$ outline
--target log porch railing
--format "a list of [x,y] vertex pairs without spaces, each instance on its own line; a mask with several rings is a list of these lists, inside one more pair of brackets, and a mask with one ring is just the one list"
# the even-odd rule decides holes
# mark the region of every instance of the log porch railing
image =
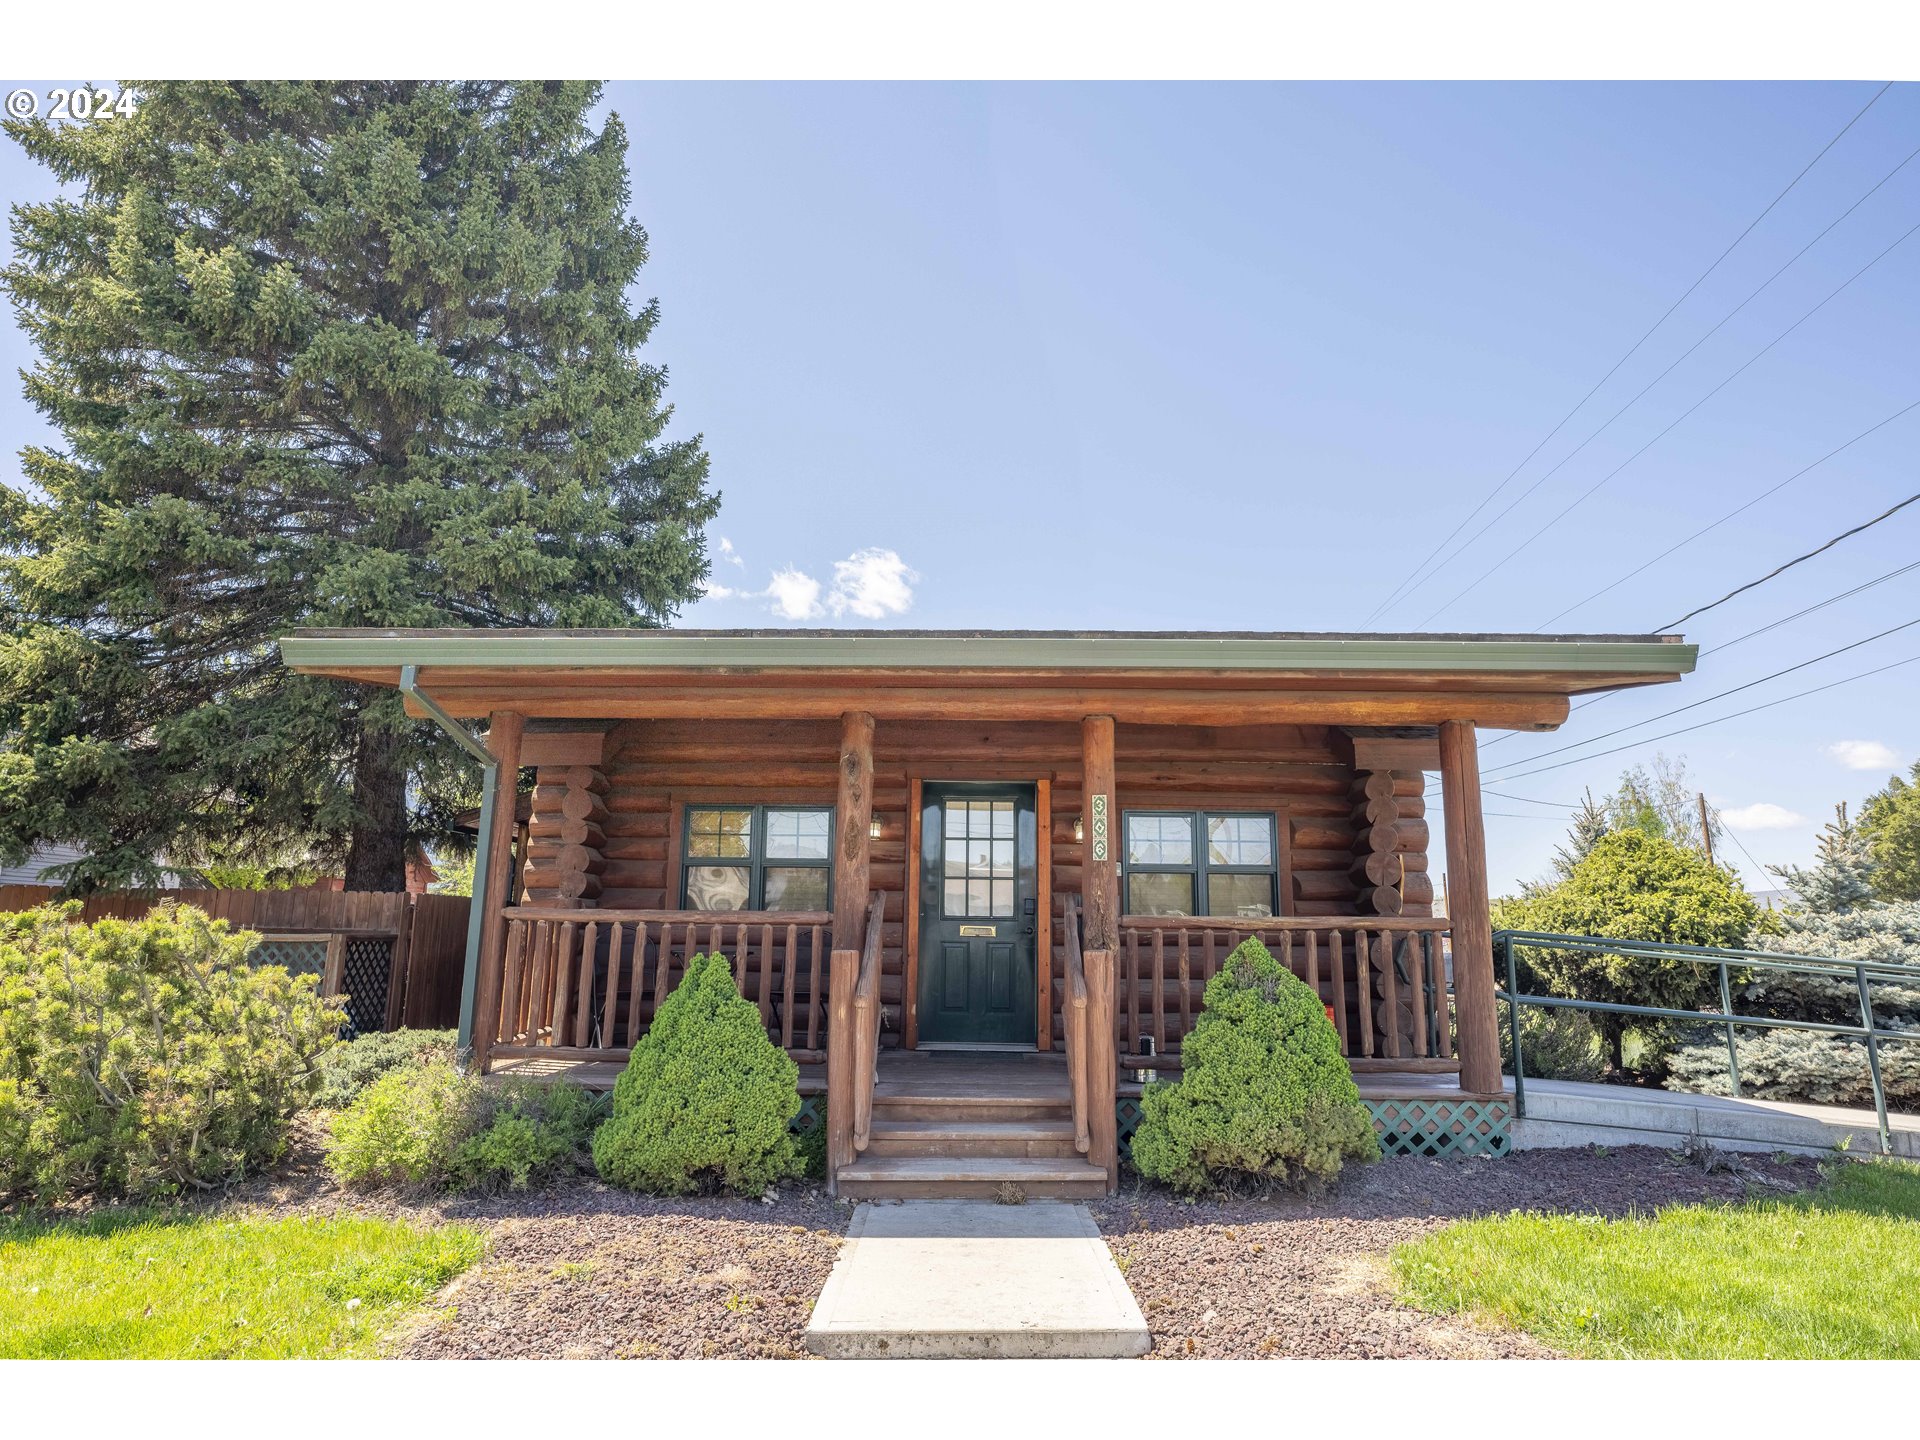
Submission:
[[[1314,988],[1331,1011],[1343,1055],[1358,1069],[1456,1070],[1449,1020],[1443,941],[1448,929],[1446,920],[1396,917],[1295,917],[1260,919],[1124,916],[1120,922],[1121,948],[1116,961],[1120,1044],[1124,1069],[1178,1068],[1178,1049],[1199,1013],[1205,986],[1238,943],[1256,936],[1301,979]],[[1154,1054],[1143,1054],[1142,1037],[1151,1038]]]
[[1090,1098],[1089,1047],[1091,1022],[1087,981],[1081,948],[1080,921],[1077,904],[1072,897],[1067,897],[1064,918],[1064,988],[1062,998],[1064,1049],[1069,1082],[1076,1149],[1083,1153],[1089,1152],[1091,1140],[1089,1125]]
[[880,982],[884,905],[884,894],[873,895],[865,920],[864,938],[853,1000],[853,1143],[856,1151],[864,1151],[869,1145],[881,1026]]
[[724,953],[742,995],[757,1005],[770,1037],[802,1064],[825,1060],[826,986],[831,915],[825,912],[709,912],[513,906],[502,911],[506,924],[498,1014],[477,1022],[492,1025],[490,1055],[501,1059],[531,1056],[623,1062],[696,953]]

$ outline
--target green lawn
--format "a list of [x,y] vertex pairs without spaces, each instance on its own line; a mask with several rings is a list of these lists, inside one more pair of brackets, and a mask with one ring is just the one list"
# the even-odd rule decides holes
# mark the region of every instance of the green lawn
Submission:
[[1406,1300],[1429,1310],[1469,1313],[1523,1330],[1568,1353],[1597,1358],[1920,1358],[1920,1167],[1902,1161],[1838,1165],[1821,1187],[1805,1195],[1726,1206],[1680,1206],[1643,1218],[1614,1220],[1522,1213],[1463,1222],[1397,1251],[1392,1260]]
[[80,1220],[0,1219],[0,1358],[308,1358],[378,1354],[382,1336],[399,1318],[480,1257],[484,1244],[479,1234],[457,1225],[430,1229],[365,1218],[252,1220],[153,1210],[110,1212]]

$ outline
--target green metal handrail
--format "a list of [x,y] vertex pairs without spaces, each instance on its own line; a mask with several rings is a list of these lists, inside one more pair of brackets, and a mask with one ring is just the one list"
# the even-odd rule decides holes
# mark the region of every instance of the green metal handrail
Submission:
[[[1864,1038],[1882,1153],[1893,1151],[1878,1045],[1884,1039],[1920,1041],[1920,1033],[1879,1028],[1873,1016],[1870,987],[1875,982],[1901,981],[1920,987],[1920,974],[1910,967],[1875,961],[1848,962],[1832,958],[1594,937],[1505,930],[1495,932],[1493,942],[1506,974],[1506,989],[1495,994],[1507,1003],[1512,1044],[1516,1115],[1526,1115],[1524,1062],[1520,1015],[1522,1007],[1577,1010],[1722,1025],[1726,1037],[1732,1094],[1739,1099],[1741,1087],[1735,1032],[1737,1027],[1801,1030]],[[1528,946],[1606,955],[1688,960],[1717,967],[1721,1007],[1719,1011],[1687,1010],[1520,994],[1515,948]],[[1853,979],[1859,996],[1861,1023],[1857,1025],[1736,1014],[1732,1005],[1729,972],[1734,967]]]

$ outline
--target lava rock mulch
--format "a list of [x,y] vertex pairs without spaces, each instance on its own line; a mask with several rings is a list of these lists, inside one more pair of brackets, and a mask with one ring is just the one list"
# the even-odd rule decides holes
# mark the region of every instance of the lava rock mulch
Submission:
[[444,1217],[489,1226],[489,1252],[482,1262],[439,1293],[399,1352],[408,1358],[806,1358],[802,1341],[812,1308],[834,1263],[851,1211],[815,1192],[789,1191],[773,1202],[730,1199],[652,1200],[584,1181],[499,1201],[445,1205]]
[[1454,1220],[1519,1209],[1618,1216],[1684,1203],[1737,1201],[1749,1194],[1803,1189],[1818,1181],[1812,1160],[1717,1154],[1694,1160],[1644,1146],[1603,1152],[1592,1149],[1526,1151],[1502,1159],[1454,1160],[1393,1159],[1349,1171],[1336,1186],[1317,1197],[1282,1196],[1185,1202],[1162,1191],[1123,1183],[1120,1195],[1091,1207],[1145,1315],[1153,1340],[1152,1358],[1550,1358],[1556,1353],[1524,1335],[1422,1312],[1396,1302],[1386,1256],[1395,1246],[1420,1239]]

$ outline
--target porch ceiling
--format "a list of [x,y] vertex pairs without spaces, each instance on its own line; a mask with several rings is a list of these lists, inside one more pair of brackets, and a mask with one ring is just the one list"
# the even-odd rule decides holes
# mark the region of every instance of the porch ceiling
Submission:
[[1673,681],[1693,668],[1698,649],[1675,636],[1394,635],[1110,632],[387,630],[303,630],[281,641],[283,661],[298,671],[396,686],[402,665],[418,665],[420,684],[453,714],[472,717],[503,710],[550,718],[824,718],[859,709],[887,718],[1071,721],[1098,712],[1128,723],[1401,725],[1467,718],[1486,728],[1551,729],[1565,719],[1569,695]]

